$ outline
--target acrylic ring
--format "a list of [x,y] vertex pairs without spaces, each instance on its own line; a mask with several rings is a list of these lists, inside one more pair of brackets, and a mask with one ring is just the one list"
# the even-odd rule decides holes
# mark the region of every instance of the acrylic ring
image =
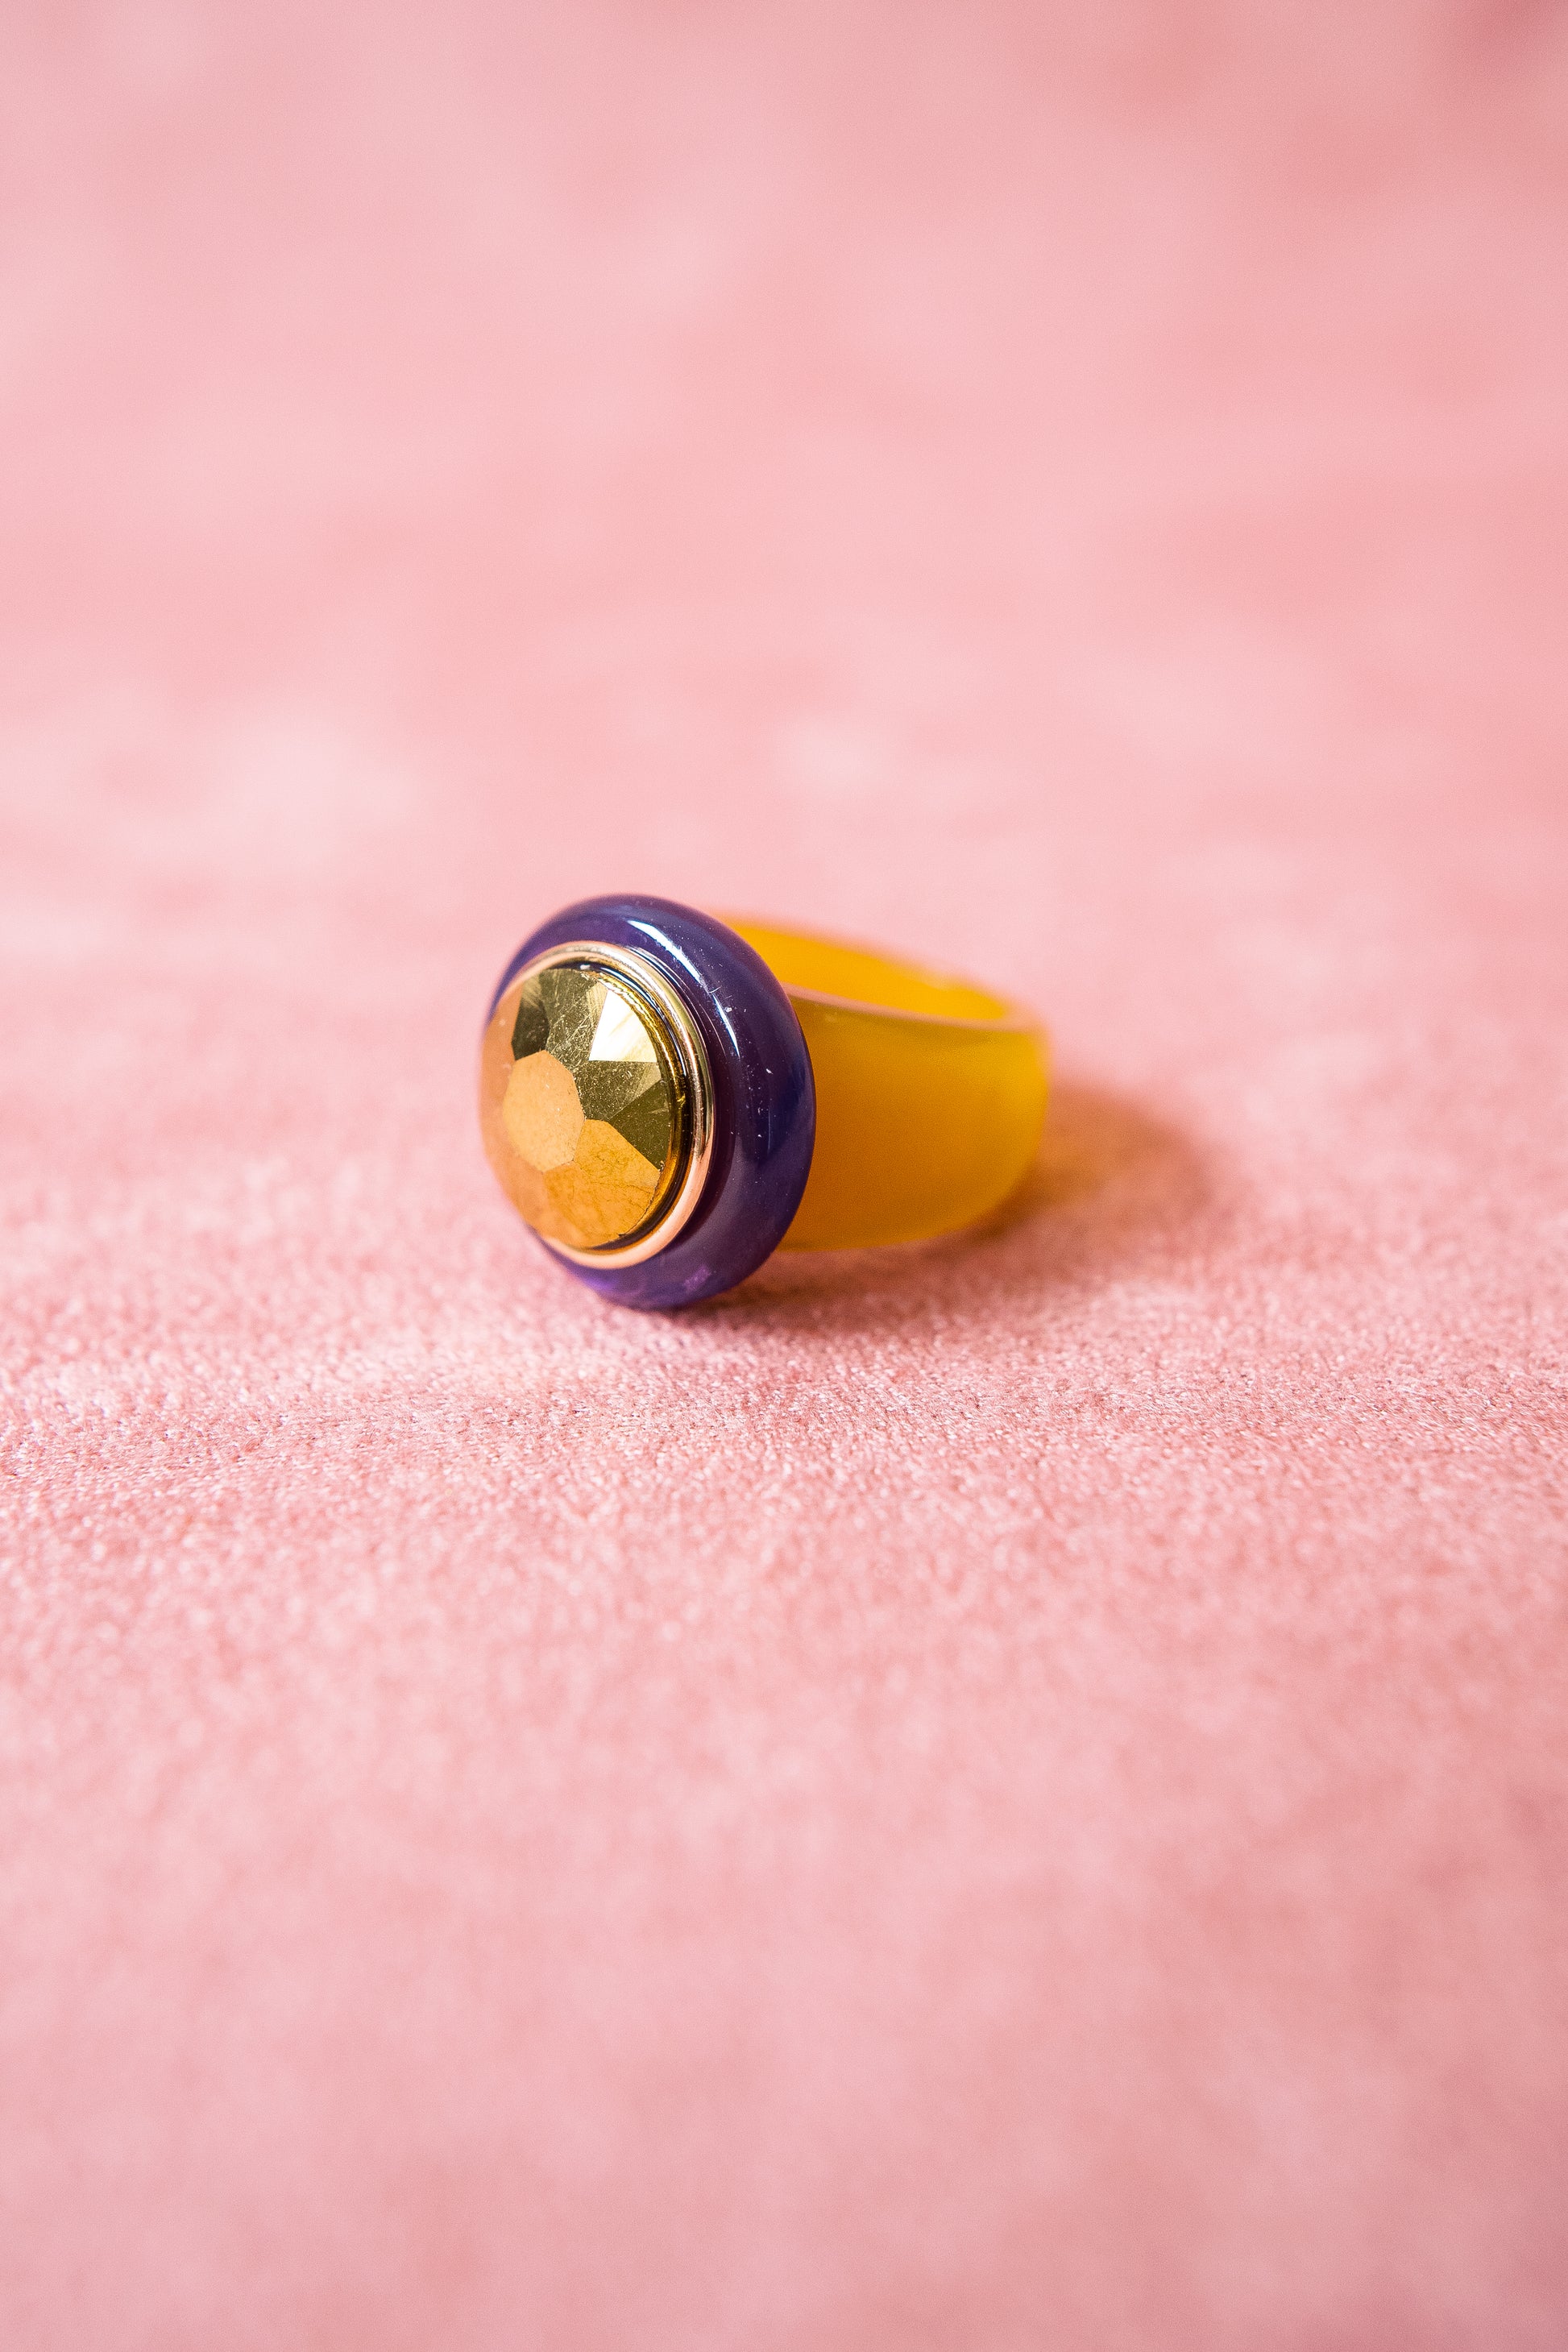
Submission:
[[666,1308],[711,1297],[743,1280],[777,1247],[848,1247],[921,1238],[973,1222],[1013,1192],[1037,1149],[1047,1091],[1046,1043],[1037,1023],[990,992],[862,948],[745,920],[725,921],[665,899],[619,895],[577,903],[536,929],[513,957],[493,997],[481,1050],[480,1120],[488,1157],[503,1189],[547,1249],[596,1291],[626,1305]]

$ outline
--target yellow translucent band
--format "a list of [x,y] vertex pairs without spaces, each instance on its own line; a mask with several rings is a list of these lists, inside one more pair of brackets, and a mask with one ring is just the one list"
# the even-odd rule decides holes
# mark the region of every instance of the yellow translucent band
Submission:
[[1002,1202],[1019,1183],[1037,1149],[1048,1088],[1046,1039],[1033,1020],[985,991],[856,947],[728,916],[722,919],[752,946],[782,984],[800,1021],[811,1056],[817,1096],[816,1141],[806,1190],[783,1248],[857,1248],[926,1238],[969,1224]]

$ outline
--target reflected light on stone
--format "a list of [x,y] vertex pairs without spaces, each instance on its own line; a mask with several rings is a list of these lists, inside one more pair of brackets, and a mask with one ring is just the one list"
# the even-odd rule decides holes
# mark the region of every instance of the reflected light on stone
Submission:
[[673,1057],[655,1013],[617,975],[582,965],[557,967],[514,984],[499,1002],[485,1040],[481,1076],[481,1118],[490,1162],[520,1213],[542,1235],[574,1249],[593,1250],[626,1241],[656,1214],[681,1171],[684,1125]]

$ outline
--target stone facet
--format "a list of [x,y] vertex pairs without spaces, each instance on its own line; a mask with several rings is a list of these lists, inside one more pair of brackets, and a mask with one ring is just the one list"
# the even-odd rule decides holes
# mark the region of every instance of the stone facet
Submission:
[[657,1012],[618,973],[584,962],[553,967],[513,983],[500,999],[486,1035],[481,1078],[481,1118],[490,1162],[520,1213],[543,1236],[581,1251],[624,1243],[654,1217],[679,1173],[684,1139],[681,1092],[672,1051]]

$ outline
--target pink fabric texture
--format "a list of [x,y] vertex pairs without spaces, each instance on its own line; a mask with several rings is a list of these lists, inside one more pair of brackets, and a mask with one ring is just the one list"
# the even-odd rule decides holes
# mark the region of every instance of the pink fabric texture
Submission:
[[[1568,20],[1545,4],[1123,6],[17,5],[0,79],[0,485],[5,1542],[0,1593],[0,2342],[31,2352],[1552,2352],[1568,2341],[1568,1630],[1563,1457],[1568,1175]],[[1051,1022],[1061,1076],[1045,1153],[1022,1202],[974,1236],[881,1256],[786,1259],[684,1319],[616,1312],[550,1266],[501,1202],[477,1147],[471,1088],[485,992],[523,931],[569,896],[637,887],[879,940],[1018,992]]]

